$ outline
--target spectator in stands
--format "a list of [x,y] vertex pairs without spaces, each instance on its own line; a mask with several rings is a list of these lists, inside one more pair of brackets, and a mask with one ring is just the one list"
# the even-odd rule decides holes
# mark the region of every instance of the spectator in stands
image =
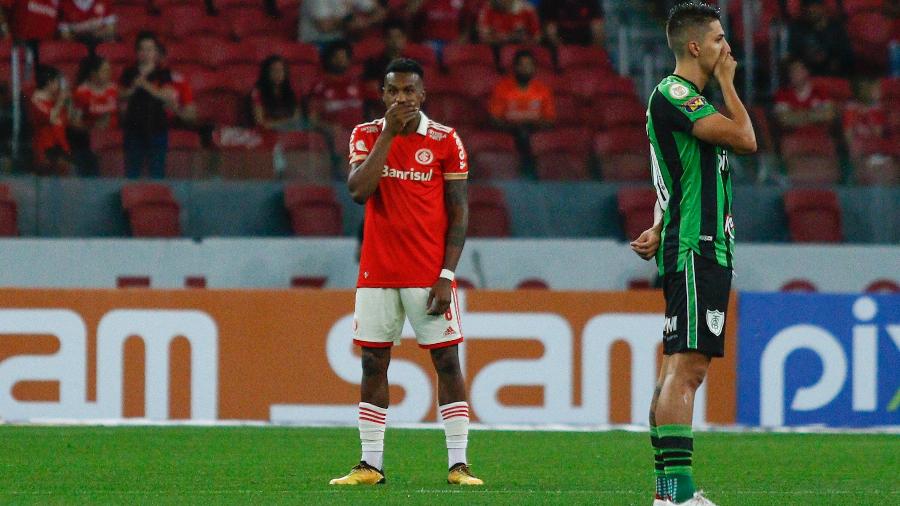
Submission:
[[364,63],[362,80],[363,84],[364,113],[367,119],[374,119],[381,116],[384,111],[381,89],[384,72],[391,61],[402,56],[408,42],[407,36],[404,30],[403,24],[397,21],[392,21],[385,24],[383,32],[385,50],[382,54],[368,59]]
[[115,37],[116,27],[116,17],[112,12],[110,5],[104,0],[61,0],[59,5],[60,15],[59,32],[61,37],[65,39],[73,39],[85,43],[91,50],[101,42],[111,40]]
[[167,110],[174,110],[177,106],[177,93],[172,84],[171,72],[161,65],[163,47],[153,32],[141,32],[136,39],[137,64],[124,70],[120,80],[121,97],[126,102],[122,126],[125,157],[126,175],[130,178],[137,178],[141,176],[146,163],[151,178],[163,178],[165,171],[165,161],[168,148],[168,121]]
[[402,15],[411,29],[413,38],[418,41],[428,42],[439,56],[447,43],[467,41],[467,35],[463,30],[465,0],[409,0]]
[[251,94],[254,124],[259,128],[267,130],[289,130],[303,128],[302,120],[297,96],[291,85],[287,65],[283,58],[277,55],[270,55],[261,64],[258,80]]
[[478,33],[481,42],[494,45],[536,43],[540,41],[540,22],[535,8],[529,3],[524,0],[491,0],[481,8],[478,19]]
[[322,55],[324,74],[312,90],[309,98],[309,113],[311,126],[327,130],[332,130],[340,128],[350,130],[356,125],[362,122],[363,116],[363,105],[362,96],[359,81],[348,72],[352,58],[352,46],[343,40],[331,44],[325,48]]
[[70,108],[71,104],[70,94],[59,71],[55,67],[41,66],[36,69],[36,88],[31,97],[29,112],[33,134],[33,150],[35,170],[39,174],[68,174],[71,168],[71,150],[65,133],[69,123]]
[[851,70],[852,58],[850,41],[843,23],[839,20],[831,17],[823,0],[804,0],[801,17],[789,25],[789,47],[791,55],[802,60],[813,75],[825,75],[843,77]]
[[543,21],[546,39],[550,45],[557,46],[564,44],[583,45],[581,46],[594,45],[602,46],[604,42],[604,24],[602,7],[598,0],[556,0],[541,2],[539,9],[540,17]]
[[111,79],[111,66],[108,61],[96,55],[90,55],[80,62],[76,88],[73,97],[73,104],[77,119],[69,132],[69,139],[72,149],[74,162],[80,176],[96,176],[99,172],[99,161],[91,149],[90,136],[92,130],[106,130],[118,127],[118,87]]
[[[881,93],[880,82],[874,78],[857,81],[856,90],[856,98],[845,106],[842,119],[844,136],[851,153],[862,158],[861,162],[867,165],[875,167],[887,163],[889,156],[888,143],[883,141],[887,136],[887,118],[885,109],[881,101]],[[869,146],[861,150],[863,144]]]
[[302,3],[299,21],[299,34],[302,41],[319,44],[320,45],[340,39],[356,37],[384,21],[387,11],[377,0],[306,0]]
[[512,132],[517,140],[517,145],[527,166],[531,158],[530,136],[535,131],[552,125],[556,119],[556,111],[551,89],[546,84],[535,78],[536,66],[534,55],[529,50],[519,50],[513,57],[513,73],[499,82],[493,91],[489,104],[489,112],[497,127]]
[[774,97],[774,111],[776,121],[781,131],[785,132],[805,128],[822,128],[827,129],[835,123],[835,107],[828,95],[812,83],[809,71],[803,61],[794,58],[788,60],[785,64],[785,73],[788,80],[788,85],[778,90]]
[[36,73],[39,66],[39,41],[52,39],[56,36],[58,25],[58,0],[0,0],[0,31],[5,39],[7,33],[11,34],[14,41],[24,43],[27,49],[27,55],[26,64],[30,60]]

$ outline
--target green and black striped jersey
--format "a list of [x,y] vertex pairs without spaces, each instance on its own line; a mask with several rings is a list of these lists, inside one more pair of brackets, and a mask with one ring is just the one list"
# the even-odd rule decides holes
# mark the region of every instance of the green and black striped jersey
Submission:
[[694,252],[731,269],[734,243],[734,226],[731,212],[732,190],[727,154],[723,148],[704,142],[692,135],[693,122],[716,113],[715,107],[708,102],[693,83],[677,75],[670,75],[660,82],[650,96],[647,113],[647,131],[651,146],[652,179],[664,214],[660,246],[656,256],[660,275],[684,270],[688,252]]

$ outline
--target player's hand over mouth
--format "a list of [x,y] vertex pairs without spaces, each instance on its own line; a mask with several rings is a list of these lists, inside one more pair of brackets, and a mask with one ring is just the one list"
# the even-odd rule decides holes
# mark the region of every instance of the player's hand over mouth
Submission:
[[414,118],[419,114],[419,110],[410,104],[397,102],[390,106],[385,115],[385,126],[384,131],[392,136],[399,135]]
[[713,71],[716,80],[720,83],[733,83],[736,70],[737,62],[732,55],[729,47],[726,45],[722,47],[718,61]]

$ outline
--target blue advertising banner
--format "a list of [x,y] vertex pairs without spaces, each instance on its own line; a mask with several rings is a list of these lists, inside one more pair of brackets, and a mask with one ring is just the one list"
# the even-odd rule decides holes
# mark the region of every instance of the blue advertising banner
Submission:
[[837,427],[856,427],[900,425],[900,295],[843,295],[768,293],[741,293],[739,300],[739,329],[737,375],[738,424],[769,426],[823,425]]

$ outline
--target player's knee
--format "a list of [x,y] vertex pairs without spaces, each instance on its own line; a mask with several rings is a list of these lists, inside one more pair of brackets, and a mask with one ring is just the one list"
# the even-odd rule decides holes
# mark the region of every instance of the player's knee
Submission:
[[440,351],[442,352],[435,353],[433,362],[437,373],[442,376],[450,376],[460,374],[460,368],[458,358],[455,354],[445,351]]
[[680,377],[684,386],[694,391],[695,391],[701,386],[705,379],[707,368],[705,365],[694,365],[696,366],[689,367],[681,371]]
[[362,368],[364,377],[373,377],[382,375],[386,375],[387,371],[388,361],[387,359],[371,351],[364,349],[362,353]]

